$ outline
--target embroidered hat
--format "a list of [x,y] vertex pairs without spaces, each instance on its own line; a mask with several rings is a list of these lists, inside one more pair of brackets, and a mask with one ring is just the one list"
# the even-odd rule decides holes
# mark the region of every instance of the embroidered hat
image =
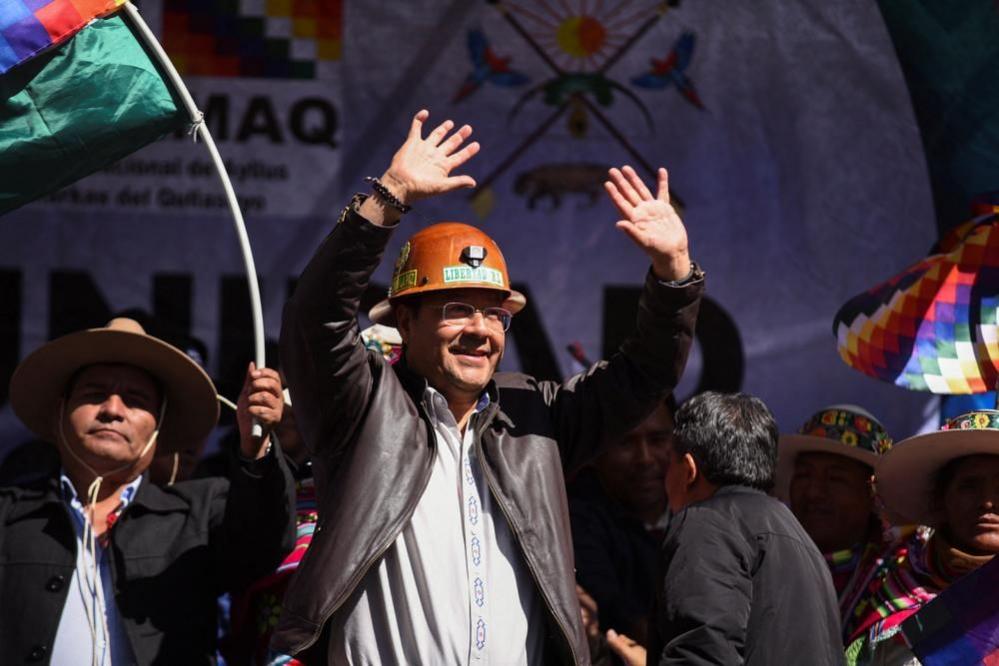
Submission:
[[994,388],[999,371],[999,216],[997,208],[952,230],[938,244],[939,253],[925,258],[896,276],[847,302],[836,315],[833,325],[840,355],[846,364],[868,375],[908,389],[943,394],[983,393]]
[[788,500],[790,484],[797,455],[806,452],[819,452],[840,455],[869,465],[873,470],[881,456],[892,448],[892,440],[882,424],[864,409],[851,405],[836,405],[826,407],[812,415],[795,434],[780,435],[778,447],[778,464],[775,488],[778,497]]
[[55,429],[59,406],[72,376],[83,367],[96,364],[121,364],[134,366],[147,372],[160,382],[167,404],[157,441],[159,453],[172,452],[203,441],[214,427],[219,416],[219,406],[213,382],[199,365],[179,349],[155,337],[148,335],[137,321],[127,318],[115,318],[104,327],[75,332],[58,338],[36,349],[19,364],[11,378],[9,394],[12,408],[20,420],[39,437],[54,444],[57,440]]
[[878,464],[876,470],[876,486],[892,521],[898,524],[921,524],[936,527],[937,517],[932,505],[937,474],[950,460],[972,455],[999,455],[999,410],[977,410],[949,420],[940,430],[911,437],[899,442]]
[[375,323],[390,326],[395,325],[392,303],[398,298],[428,292],[467,288],[485,289],[502,292],[506,298],[503,307],[515,314],[527,304],[524,295],[511,289],[505,260],[497,244],[482,231],[469,225],[455,222],[442,222],[417,231],[402,247],[395,265],[388,297],[375,305],[369,312],[369,318]]

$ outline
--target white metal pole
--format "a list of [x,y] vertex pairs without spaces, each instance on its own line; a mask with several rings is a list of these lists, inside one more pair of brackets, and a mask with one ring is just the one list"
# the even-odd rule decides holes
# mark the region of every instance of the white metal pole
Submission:
[[[173,64],[156,37],[142,18],[137,9],[129,0],[122,5],[128,17],[139,32],[148,48],[156,55],[157,61],[169,78],[195,125],[198,136],[202,139],[208,150],[216,169],[230,208],[247,275],[253,330],[255,363],[258,368],[265,367],[264,329],[260,293],[252,250],[242,213],[226,168],[200,110]],[[262,437],[262,427],[254,419],[252,436]]]

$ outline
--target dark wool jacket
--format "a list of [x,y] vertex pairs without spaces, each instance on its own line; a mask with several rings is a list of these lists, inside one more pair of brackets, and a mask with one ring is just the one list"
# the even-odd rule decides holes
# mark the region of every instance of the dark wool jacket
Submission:
[[[404,363],[389,367],[381,355],[364,349],[356,318],[360,300],[393,230],[364,221],[351,204],[308,265],[286,307],[281,338],[282,365],[294,397],[298,425],[313,454],[319,522],[312,541],[286,594],[284,611],[271,646],[284,653],[307,654],[309,665],[325,663],[328,637],[322,630],[408,523],[429,479],[437,445],[422,400],[427,381],[409,371]],[[703,280],[699,277],[683,287],[668,287],[649,275],[641,301],[636,333],[613,358],[562,384],[539,381],[523,374],[498,373],[489,387],[492,400],[475,424],[475,445],[490,492],[511,528],[547,615],[546,663],[588,664],[589,658],[575,588],[572,547],[562,470],[579,466],[642,420],[675,385],[687,359]]]
[[[138,664],[193,665],[215,663],[218,594],[241,587],[273,569],[294,545],[294,487],[278,446],[260,461],[231,463],[229,478],[184,481],[163,489],[144,478],[133,500],[121,513],[110,532],[110,552],[116,604]],[[22,487],[0,488],[0,664],[48,664],[76,561],[76,533],[68,505],[64,502],[58,478],[46,478]],[[81,654],[80,663],[89,662],[89,657]]]
[[844,662],[837,600],[826,561],[786,505],[760,491],[742,486],[722,486],[712,498],[689,506],[673,517],[662,547],[662,565],[647,661],[648,665],[727,665],[745,664],[763,666],[798,664],[813,666],[838,665]]

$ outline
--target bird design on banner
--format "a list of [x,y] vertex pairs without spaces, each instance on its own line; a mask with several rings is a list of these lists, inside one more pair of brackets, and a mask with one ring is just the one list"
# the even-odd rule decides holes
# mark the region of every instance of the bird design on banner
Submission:
[[515,87],[527,83],[529,79],[526,75],[509,67],[511,57],[500,57],[495,54],[482,30],[469,30],[468,37],[468,47],[473,67],[452,100],[455,103],[466,98],[482,87],[486,81],[504,87]]
[[704,106],[694,86],[693,82],[686,72],[691,60],[696,41],[694,33],[688,31],[681,34],[668,55],[664,59],[651,58],[651,70],[631,79],[631,83],[638,87],[655,90],[665,89],[673,85],[692,104],[699,109],[703,110]]
[[[529,103],[539,102],[552,109],[469,194],[476,214],[481,218],[488,216],[496,200],[490,186],[563,117],[571,137],[585,140],[594,121],[631,156],[635,163],[654,179],[656,171],[627,136],[633,133],[631,125],[621,128],[607,112],[620,97],[632,102],[652,134],[655,130],[653,115],[641,98],[610,71],[671,10],[680,4],[680,0],[548,0],[485,0],[494,7],[517,36],[549,70],[548,77],[521,93],[506,117],[511,125]],[[547,197],[557,209],[564,194],[577,193],[589,195],[601,191],[605,167],[586,164],[557,164],[544,164],[518,175],[516,189],[532,207]],[[475,69],[462,85],[456,100],[473,93],[494,71],[509,72],[508,59],[494,57],[480,31],[469,33],[469,44]],[[672,68],[683,78],[643,87],[647,89],[666,88],[671,81],[697,108],[704,108],[685,71],[690,64],[694,35],[682,39],[654,72],[667,76]],[[671,201],[679,208],[683,207],[681,197],[671,191]]]

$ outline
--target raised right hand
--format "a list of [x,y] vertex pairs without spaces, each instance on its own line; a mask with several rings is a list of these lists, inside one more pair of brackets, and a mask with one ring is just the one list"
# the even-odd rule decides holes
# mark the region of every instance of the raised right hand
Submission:
[[418,200],[464,187],[475,187],[475,180],[469,175],[450,175],[451,171],[462,165],[478,152],[480,147],[476,141],[462,147],[472,132],[472,127],[466,124],[448,136],[454,126],[453,120],[446,120],[429,133],[425,139],[422,135],[423,124],[429,117],[428,110],[421,110],[414,116],[407,139],[395,154],[388,169],[380,180],[403,203],[409,204]]

